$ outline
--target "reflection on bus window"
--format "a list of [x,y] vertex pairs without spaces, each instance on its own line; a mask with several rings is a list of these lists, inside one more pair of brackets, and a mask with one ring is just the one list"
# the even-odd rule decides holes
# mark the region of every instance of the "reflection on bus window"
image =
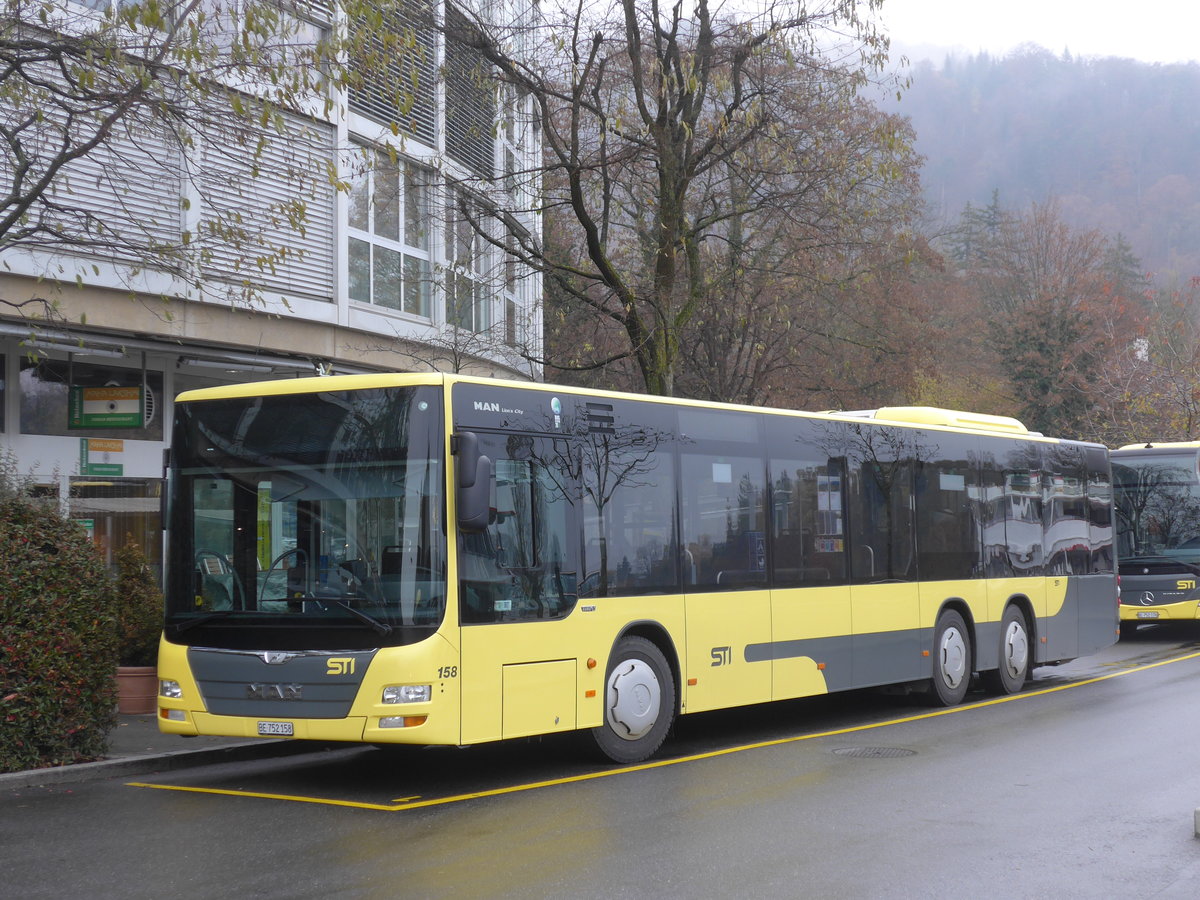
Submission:
[[481,444],[494,463],[490,523],[483,533],[462,535],[460,561],[461,617],[464,624],[517,622],[560,618],[570,612],[576,597],[577,567],[569,548],[575,513],[573,494],[567,490],[572,457],[566,442],[511,435],[503,440],[490,435],[482,435]]

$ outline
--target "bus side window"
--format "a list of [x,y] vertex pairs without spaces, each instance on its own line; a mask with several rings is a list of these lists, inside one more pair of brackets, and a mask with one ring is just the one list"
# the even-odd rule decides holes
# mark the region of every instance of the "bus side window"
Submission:
[[1042,521],[1042,499],[1039,470],[1024,469],[1005,471],[1002,509],[1005,529],[1005,541],[1012,574],[1019,577],[1039,576],[1043,574],[1044,532]]
[[887,580],[909,581],[916,577],[915,555],[912,513],[913,463],[906,459],[880,459],[869,457],[861,462],[851,481],[851,556],[852,580],[860,584]]
[[1088,472],[1087,492],[1089,533],[1092,556],[1089,571],[1095,573],[1111,573],[1114,569],[1113,538],[1113,485],[1106,452],[1098,448],[1085,448],[1085,459]]
[[1054,445],[1044,449],[1045,464],[1042,475],[1044,526],[1045,575],[1085,574],[1091,566],[1086,488],[1086,475],[1080,448],[1069,445]]
[[761,457],[689,454],[681,456],[681,476],[686,488],[682,506],[682,530],[686,564],[695,566],[694,585],[700,589],[723,590],[767,586],[763,498],[763,462]]
[[776,587],[798,587],[845,583],[846,565],[841,461],[816,458],[809,460],[771,460],[772,492],[773,582]]
[[[655,404],[616,404],[611,405],[616,423],[606,430],[591,431],[581,436],[581,482],[584,542],[579,594],[583,597],[624,596],[670,592],[677,588],[676,477],[674,450],[674,419]],[[686,582],[694,567],[683,553],[683,576]]]
[[575,515],[575,490],[566,442],[508,435],[502,450],[493,443],[488,452],[494,459],[490,525],[480,534],[462,534],[460,562],[462,593],[461,615],[463,623],[509,622],[563,617],[574,607],[576,570],[570,551]]
[[921,461],[917,464],[915,501],[917,520],[918,574],[922,580],[963,580],[981,576],[983,572],[981,519],[982,511],[978,439],[972,436],[927,432],[921,435]]

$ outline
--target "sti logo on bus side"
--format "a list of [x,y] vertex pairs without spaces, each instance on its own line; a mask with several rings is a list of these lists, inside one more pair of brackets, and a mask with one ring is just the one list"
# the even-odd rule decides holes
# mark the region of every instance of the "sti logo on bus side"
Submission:
[[1189,579],[1185,580],[1177,580],[1177,589],[1182,590],[1192,590],[1196,588],[1197,581],[1193,579]]
[[493,402],[473,401],[473,407],[475,411],[501,412],[500,403]]

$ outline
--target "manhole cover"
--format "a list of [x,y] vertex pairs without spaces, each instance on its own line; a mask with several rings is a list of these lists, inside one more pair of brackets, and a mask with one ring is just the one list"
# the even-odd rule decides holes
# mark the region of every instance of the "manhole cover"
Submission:
[[916,751],[904,748],[890,747],[850,747],[833,749],[834,754],[858,758],[895,758],[915,755]]

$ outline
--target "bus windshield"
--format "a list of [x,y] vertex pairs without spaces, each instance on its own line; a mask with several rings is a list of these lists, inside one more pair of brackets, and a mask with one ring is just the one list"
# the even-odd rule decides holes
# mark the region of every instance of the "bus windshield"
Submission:
[[187,644],[264,649],[356,649],[408,643],[428,636],[441,622],[445,608],[446,552],[441,390],[434,386],[190,401],[178,403],[172,462],[166,637]]
[[1197,452],[1187,453],[1160,453],[1141,456],[1114,456],[1112,461],[1118,529],[1118,553],[1123,567],[1156,568],[1165,566],[1182,571],[1200,571],[1200,479],[1197,468]]

